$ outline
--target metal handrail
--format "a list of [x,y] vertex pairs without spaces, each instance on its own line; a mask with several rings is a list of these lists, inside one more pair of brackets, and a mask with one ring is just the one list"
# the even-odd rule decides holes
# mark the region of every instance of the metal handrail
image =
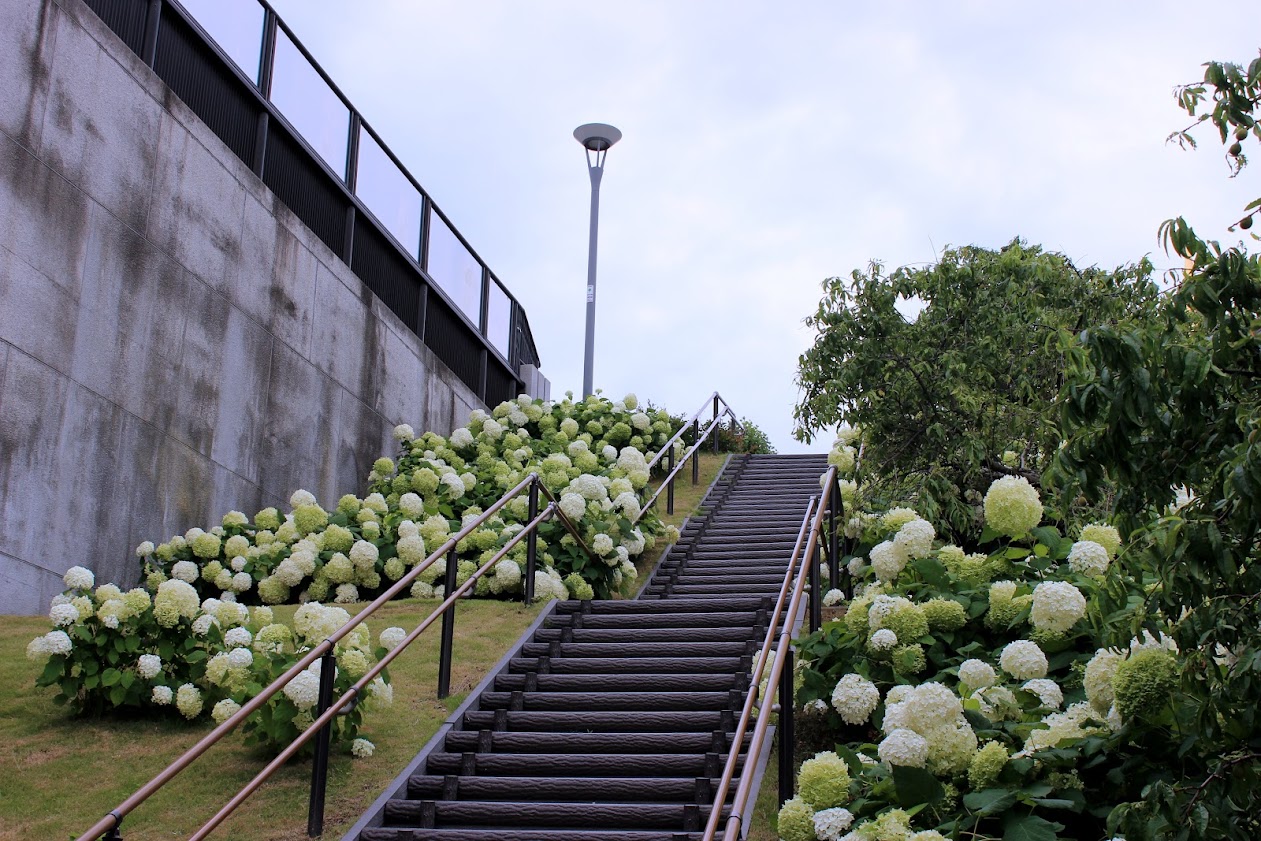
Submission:
[[[838,513],[836,506],[840,499],[837,470],[833,465],[825,475],[824,487],[828,491],[826,504],[812,496],[796,542],[758,660],[753,669],[753,680],[746,698],[739,723],[731,739],[731,747],[701,841],[714,841],[753,710],[757,706],[757,718],[745,762],[745,767],[723,830],[723,841],[735,841],[739,838],[745,810],[752,792],[753,776],[747,770],[758,762],[769,723],[768,704],[760,698],[762,673],[778,632],[778,652],[766,682],[768,699],[778,688],[781,722],[779,746],[781,794],[791,786],[793,692],[791,639],[792,619],[799,613],[808,578],[811,583],[811,625],[815,624],[816,607],[820,602],[817,553],[825,514],[830,514],[835,525]],[[782,604],[792,582],[792,595],[786,610]],[[785,669],[788,673],[787,683],[782,681]]]
[[[676,475],[688,461],[692,458],[692,485],[699,483],[699,453],[701,444],[718,428],[718,422],[723,415],[731,417],[733,427],[741,426],[733,411],[716,390],[702,402],[701,406],[659,450],[648,463],[649,472],[658,464],[663,457],[667,458],[667,475],[659,485],[655,493],[643,504],[632,525],[637,524],[657,500],[663,491],[667,491],[667,514],[674,514],[674,483]],[[677,462],[674,451],[675,444],[690,427],[694,432],[694,440],[692,445]],[[713,417],[707,424],[702,435],[699,418],[712,401]],[[718,438],[714,437],[714,451],[717,452]]]
[[[154,777],[78,837],[77,841],[94,841],[99,838],[120,839],[118,832],[122,819],[210,749],[317,660],[322,658],[320,697],[320,713],[308,727],[192,837],[203,839],[314,735],[327,740],[326,724],[356,699],[363,688],[440,616],[443,620],[443,647],[439,672],[439,697],[445,697],[449,677],[453,606],[482,575],[524,539],[528,539],[525,603],[533,601],[537,527],[558,514],[561,523],[585,552],[597,560],[570,519],[560,509],[554,495],[543,485],[537,472],[531,473],[414,567],[355,616],[300,658],[298,662]],[[425,570],[443,556],[447,555],[445,600],[363,677],[334,702],[331,697],[336,643],[406,588]],[[461,585],[456,586],[456,545],[527,488],[530,493],[529,523]],[[318,747],[314,771],[308,835],[318,835],[323,821],[323,784]],[[550,502],[542,512],[537,512],[537,494],[540,489]]]

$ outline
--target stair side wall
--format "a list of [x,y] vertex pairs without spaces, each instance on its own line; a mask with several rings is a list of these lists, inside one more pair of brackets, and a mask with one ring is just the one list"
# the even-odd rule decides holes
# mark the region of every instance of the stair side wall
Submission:
[[346,492],[361,492],[373,459],[396,450],[390,432],[397,422],[446,434],[483,404],[80,0],[7,0],[0,11],[0,185],[0,614],[43,612],[72,564],[87,566],[102,580],[132,586],[138,579],[135,545],[217,522],[225,512],[284,504],[293,490],[306,487],[327,505]]

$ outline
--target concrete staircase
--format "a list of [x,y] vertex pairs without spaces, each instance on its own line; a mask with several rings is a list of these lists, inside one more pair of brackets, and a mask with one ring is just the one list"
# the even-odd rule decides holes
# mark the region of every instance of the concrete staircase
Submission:
[[705,499],[706,516],[692,519],[635,601],[555,602],[349,833],[346,841],[567,841],[699,841],[748,687],[753,654],[761,644],[807,504],[826,468],[825,456],[734,456]]

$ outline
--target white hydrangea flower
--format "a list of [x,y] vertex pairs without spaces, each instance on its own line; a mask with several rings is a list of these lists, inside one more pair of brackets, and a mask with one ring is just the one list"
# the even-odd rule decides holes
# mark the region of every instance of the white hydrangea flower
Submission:
[[295,509],[303,505],[311,505],[316,504],[316,499],[314,495],[304,489],[298,489],[290,496],[290,506]]
[[1046,677],[1048,666],[1047,658],[1038,645],[1030,640],[1017,640],[1005,646],[1000,655],[1000,667],[1015,679],[1024,680]]
[[593,539],[591,546],[595,554],[602,557],[612,552],[614,548],[613,542],[610,536],[604,533],[597,533]]
[[94,586],[96,580],[92,571],[80,566],[73,566],[63,574],[63,581],[67,588],[78,590],[91,590]]
[[235,627],[228,630],[224,635],[224,642],[225,646],[229,647],[250,646],[253,638],[250,631],[243,627]]
[[842,807],[834,807],[816,812],[813,817],[813,822],[816,836],[822,841],[840,841],[844,832],[853,824],[854,817],[850,811]]
[[247,559],[243,556],[236,556],[231,559],[230,566],[233,571],[238,573],[243,571]]
[[870,647],[876,651],[886,651],[890,650],[897,645],[898,640],[895,632],[889,629],[881,629],[874,632],[871,636],[869,642]]
[[560,509],[570,520],[575,521],[579,520],[584,516],[586,509],[586,501],[583,496],[575,492],[565,492],[561,497],[559,504]]
[[880,694],[875,684],[855,673],[850,673],[841,678],[834,689],[831,698],[831,703],[847,724],[856,725],[866,723],[880,701]]
[[231,590],[235,593],[243,593],[248,591],[253,587],[254,581],[253,577],[250,573],[244,572],[237,572],[232,576],[231,583]]
[[411,519],[418,519],[423,517],[425,512],[423,499],[417,494],[413,492],[403,493],[399,500],[399,510],[407,517]]
[[143,558],[150,556],[157,550],[153,542],[145,540],[135,550],[137,556]]
[[173,690],[169,686],[160,685],[152,688],[151,699],[152,703],[165,706],[172,703],[174,696]]
[[340,604],[347,604],[359,601],[359,595],[357,585],[350,583],[346,583],[336,586],[334,602]]
[[1013,537],[1020,537],[1026,534],[1041,521],[1043,509],[1038,492],[1025,477],[1005,476],[993,481],[984,498],[984,512],[987,525],[1001,534]]
[[212,717],[217,724],[221,724],[233,715],[240,710],[240,705],[229,698],[218,701],[212,709]]
[[186,683],[179,687],[175,696],[175,702],[180,713],[190,720],[195,718],[202,712],[203,702],[200,690],[192,684]]
[[846,599],[843,591],[834,588],[829,590],[824,595],[822,604],[828,607],[833,607],[841,603]]
[[361,567],[370,568],[374,566],[379,558],[379,548],[374,544],[364,540],[358,540],[353,545],[350,552],[350,559],[356,567]]
[[1132,639],[1129,647],[1131,656],[1145,650],[1154,649],[1162,649],[1178,655],[1179,651],[1176,641],[1160,632],[1158,637],[1154,637],[1149,630],[1144,630],[1141,637],[1136,637]]
[[55,605],[50,609],[49,618],[55,626],[62,627],[72,625],[78,621],[80,617],[78,609],[72,604],[64,603]]
[[213,616],[209,614],[203,614],[195,619],[192,626],[192,630],[196,636],[204,636],[208,633],[211,626],[218,624],[218,620]]
[[974,691],[992,686],[997,682],[997,675],[992,666],[981,660],[973,658],[965,661],[959,666],[959,679]]
[[892,582],[901,574],[908,561],[908,557],[905,547],[897,545],[895,542],[886,540],[870,549],[871,566],[880,580],[887,583]]
[[902,547],[909,558],[918,559],[927,557],[932,552],[932,543],[935,536],[935,529],[931,523],[921,518],[917,518],[905,524],[900,528],[894,538],[895,544]]
[[878,754],[882,762],[890,765],[923,768],[928,758],[928,741],[918,733],[910,729],[901,728],[891,731],[878,745]]
[[847,564],[847,570],[852,577],[858,577],[867,568],[866,560],[860,556],[855,556]]
[[1040,700],[1043,706],[1053,709],[1059,709],[1064,700],[1062,690],[1056,682],[1047,678],[1039,678],[1026,681],[1021,688],[1037,696]]
[[1041,749],[1054,747],[1066,739],[1078,739],[1105,730],[1106,726],[1090,724],[1090,720],[1098,720],[1100,717],[1086,701],[1072,705],[1063,712],[1049,714],[1042,719],[1047,728],[1031,731],[1026,739],[1023,749],[1012,756],[1017,757],[1027,757]]
[[1067,561],[1071,569],[1078,574],[1093,577],[1102,576],[1106,571],[1110,562],[1109,554],[1106,548],[1098,543],[1088,540],[1079,540],[1073,544],[1068,556]]
[[227,662],[230,669],[245,669],[250,667],[253,662],[253,654],[249,648],[241,647],[237,647],[228,652],[227,657]]
[[162,666],[161,658],[157,655],[153,654],[142,654],[137,661],[137,672],[141,678],[148,680],[152,679],[160,673]]
[[380,631],[379,640],[380,645],[388,651],[390,651],[397,647],[405,638],[407,633],[402,627],[391,627]]
[[1117,668],[1126,658],[1124,654],[1106,649],[1098,649],[1086,666],[1084,677],[1084,686],[1088,700],[1097,712],[1103,713],[1113,705],[1115,698],[1112,686],[1112,680]]
[[1064,633],[1085,616],[1087,605],[1085,597],[1077,587],[1067,581],[1045,581],[1037,585],[1034,591],[1030,619],[1035,629],[1058,634]]
[[396,440],[400,442],[409,442],[415,438],[415,433],[412,426],[404,423],[394,426],[393,435]]
[[352,743],[351,751],[353,756],[357,758],[367,758],[373,755],[375,748],[374,744],[368,740],[361,738],[356,738]]
[[319,686],[319,676],[308,668],[294,677],[283,689],[284,694],[291,700],[300,711],[314,707],[318,700]]

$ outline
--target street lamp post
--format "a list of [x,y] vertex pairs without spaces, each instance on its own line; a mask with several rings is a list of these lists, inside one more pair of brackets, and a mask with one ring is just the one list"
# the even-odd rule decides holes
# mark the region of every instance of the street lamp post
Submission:
[[586,151],[588,168],[591,184],[591,197],[588,276],[586,291],[586,319],[583,394],[584,398],[593,393],[593,368],[595,317],[597,248],[599,203],[599,191],[605,156],[609,148],[621,139],[622,133],[616,128],[608,124],[591,123],[579,126],[574,132],[575,139],[582,144]]

